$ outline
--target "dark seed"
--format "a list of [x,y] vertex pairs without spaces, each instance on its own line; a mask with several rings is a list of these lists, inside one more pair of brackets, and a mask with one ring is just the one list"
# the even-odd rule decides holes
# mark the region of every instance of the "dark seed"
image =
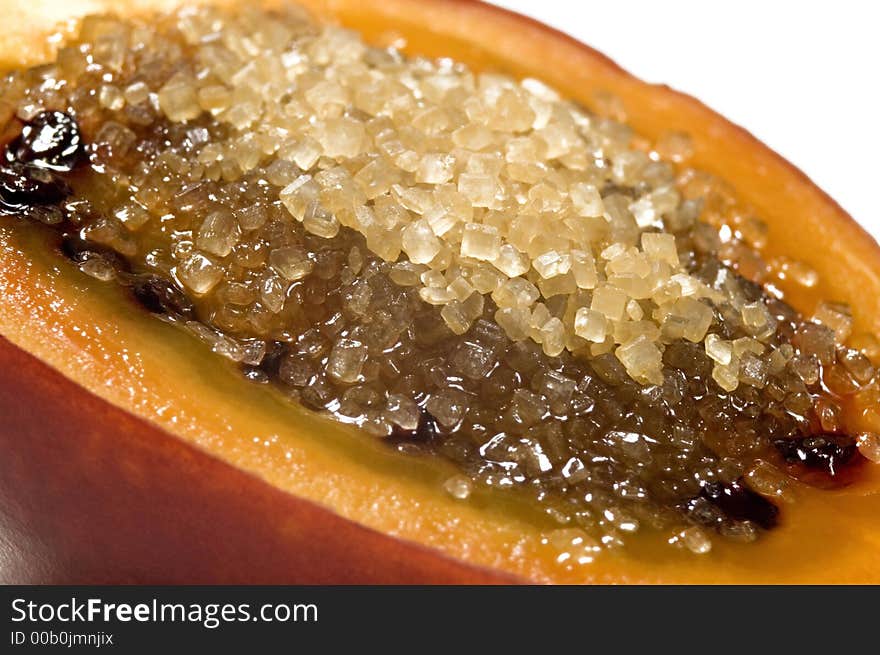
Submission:
[[396,426],[390,436],[391,441],[398,443],[407,443],[428,444],[438,442],[441,433],[436,420],[430,412],[423,408],[420,411],[420,416],[418,426],[413,430],[404,430]]
[[438,439],[440,435],[440,430],[436,420],[431,413],[424,409],[421,409],[419,423],[416,429],[415,434],[416,440],[425,443],[432,442]]
[[701,525],[715,527],[717,527],[726,520],[724,514],[719,507],[705,497],[701,495],[687,501],[682,507],[683,510],[691,520]]
[[65,214],[59,206],[49,205],[37,205],[22,209],[22,216],[34,221],[49,225],[57,226],[64,222],[65,218]]
[[748,488],[740,479],[731,483],[716,482],[706,483],[700,494],[718,507],[728,518],[741,521],[750,521],[766,529],[770,529],[777,524],[779,510],[773,503],[764,497]]
[[65,235],[62,239],[60,248],[63,255],[75,263],[82,263],[88,259],[89,254],[92,250],[88,242],[75,235]]
[[132,285],[132,291],[138,302],[151,312],[158,314],[163,314],[188,318],[193,317],[194,311],[192,303],[181,290],[169,281],[155,275],[147,275],[136,280]]
[[51,171],[26,164],[13,162],[0,165],[0,208],[9,211],[18,211],[31,206],[49,206],[58,204],[71,194],[71,189],[66,183]]
[[245,365],[242,368],[242,372],[245,378],[252,382],[263,383],[269,383],[269,377],[259,366]]
[[111,267],[115,272],[128,274],[130,270],[129,263],[118,253],[110,249],[88,241],[82,238],[76,233],[68,233],[62,232],[62,237],[59,249],[64,256],[77,265],[81,265],[88,261],[95,260],[100,260]]
[[770,501],[745,486],[740,479],[731,483],[711,482],[704,485],[699,495],[683,504],[681,509],[693,520],[703,525],[718,527],[726,520],[743,521],[750,521],[765,529],[774,528],[778,522],[778,508]]
[[108,262],[118,271],[128,271],[128,264],[124,258],[114,251],[83,239],[76,233],[62,235],[60,250],[65,257],[77,264],[81,264],[92,258],[100,258]]
[[314,388],[307,387],[301,391],[299,398],[301,403],[307,408],[312,410],[319,411],[326,409],[326,398],[320,391]]
[[278,379],[281,362],[288,349],[285,343],[279,341],[267,342],[266,351],[259,365],[260,370],[271,379]]
[[22,130],[20,136],[7,147],[7,161],[30,164],[36,167],[65,172],[72,170],[81,158],[83,146],[78,124],[74,118],[66,113],[54,111],[43,111],[35,116]]
[[848,435],[820,434],[793,438],[778,439],[773,442],[775,447],[788,463],[801,463],[809,468],[822,470],[832,476],[836,476],[844,465],[852,461],[857,452],[857,447],[855,439]]

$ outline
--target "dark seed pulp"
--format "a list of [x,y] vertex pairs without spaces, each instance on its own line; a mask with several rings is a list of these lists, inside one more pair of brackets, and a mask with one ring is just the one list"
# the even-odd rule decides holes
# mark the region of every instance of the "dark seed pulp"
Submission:
[[50,170],[42,168],[26,163],[12,161],[0,165],[0,209],[10,213],[36,206],[50,206],[57,205],[70,195],[71,191],[69,185],[57,175]]
[[778,508],[770,501],[748,488],[741,479],[731,483],[715,482],[708,483],[703,487],[701,495],[719,508],[730,519],[742,521],[750,521],[766,529],[774,528],[778,521]]
[[841,471],[842,467],[855,461],[858,450],[855,439],[848,435],[818,434],[789,439],[778,439],[774,441],[774,446],[788,463],[799,463],[809,468],[823,471],[833,477],[838,475]]
[[77,121],[69,114],[56,111],[42,111],[24,126],[20,135],[7,149],[7,161],[18,162],[32,165],[36,167],[62,172],[67,172],[73,169],[80,160],[83,153],[83,145]]
[[389,438],[392,443],[407,443],[430,444],[436,444],[441,436],[440,429],[435,418],[426,409],[422,408],[420,412],[419,422],[415,430],[406,430],[396,427]]
[[142,306],[152,313],[183,317],[188,318],[192,317],[194,310],[192,303],[181,290],[168,281],[156,275],[146,275],[135,280],[131,286],[134,296]]
[[[42,111],[22,128],[21,134],[5,149],[4,163],[0,164],[0,209],[9,213],[33,207],[50,207],[59,204],[72,193],[69,185],[57,174],[71,171],[81,160],[84,150],[79,128],[75,119],[67,113],[52,111]],[[57,213],[39,212],[32,217],[47,223],[60,222]]]
[[684,503],[681,508],[685,515],[693,522],[708,527],[719,528],[727,522],[736,521],[749,521],[765,529],[771,529],[777,525],[779,510],[773,503],[750,489],[740,479],[730,483],[718,481],[706,483],[701,490],[699,495]]

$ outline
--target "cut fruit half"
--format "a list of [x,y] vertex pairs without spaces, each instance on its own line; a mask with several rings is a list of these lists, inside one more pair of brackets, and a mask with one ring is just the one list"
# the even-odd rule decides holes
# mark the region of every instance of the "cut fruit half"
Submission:
[[319,16],[355,29],[371,44],[404,46],[405,54],[365,47],[355,34],[317,26],[291,8],[278,14],[188,11],[159,17],[87,18],[58,45],[36,47],[60,18],[78,18],[96,6],[53,2],[9,10],[28,27],[25,50],[5,41],[0,57],[12,69],[58,59],[6,81],[0,272],[4,426],[3,518],[9,527],[9,580],[47,581],[478,582],[864,582],[877,579],[879,394],[874,372],[878,350],[880,267],[877,244],[801,174],[742,131],[686,96],[636,80],[593,51],[527,19],[479,3],[397,1],[370,8],[353,3],[306,3]]

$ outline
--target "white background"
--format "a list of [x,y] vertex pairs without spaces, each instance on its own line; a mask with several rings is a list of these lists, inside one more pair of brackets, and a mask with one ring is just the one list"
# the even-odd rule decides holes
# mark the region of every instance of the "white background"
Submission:
[[494,3],[525,14],[570,34],[604,53],[636,76],[651,82],[662,82],[694,96],[750,132],[799,167],[880,241],[880,58],[880,4],[872,0],[839,0],[818,2],[785,0],[739,0],[733,1],[651,0],[498,0]]

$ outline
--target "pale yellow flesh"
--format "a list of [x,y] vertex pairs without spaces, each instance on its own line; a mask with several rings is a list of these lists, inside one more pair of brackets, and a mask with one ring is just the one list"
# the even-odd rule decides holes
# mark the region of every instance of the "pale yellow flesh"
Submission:
[[[641,543],[623,553],[602,553],[593,564],[578,566],[557,562],[556,548],[541,543],[545,528],[512,512],[506,503],[458,502],[441,491],[442,465],[416,463],[376,447],[364,435],[283,402],[267,390],[240,379],[228,365],[183,334],[136,310],[116,289],[87,278],[52,256],[34,255],[37,237],[4,218],[0,230],[0,333],[107,400],[132,411],[205,450],[296,495],[318,501],[342,515],[379,530],[434,546],[450,555],[540,581],[581,582],[641,582],[880,581],[877,480],[835,493],[801,489],[797,505],[782,510],[811,518],[786,524],[762,538],[759,557],[753,546],[717,542],[712,554],[699,557],[667,547],[649,547]],[[455,57],[478,67],[498,67],[515,74],[538,76],[588,105],[596,88],[610,88],[627,103],[633,125],[649,138],[666,129],[688,129],[695,136],[697,164],[732,181],[771,225],[771,241],[817,268],[823,281],[818,293],[854,304],[858,329],[880,330],[880,298],[858,294],[859,288],[880,289],[880,263],[875,246],[819,190],[804,185],[797,172],[701,106],[671,93],[646,92],[646,86],[575,44],[487,8],[469,3],[396,1],[383,3],[305,2],[382,42],[404,35],[414,52]],[[44,0],[27,3],[0,0],[0,9],[18,30],[0,40],[0,67],[40,62],[51,55],[42,38],[67,18],[118,7],[118,3],[95,0]],[[490,39],[478,49],[467,43],[475,27],[490,19],[497,22]],[[161,0],[127,2],[125,11],[177,4]],[[827,544],[844,544],[859,557],[836,557]],[[847,520],[840,520],[841,495],[846,497]],[[820,254],[813,246],[824,239],[830,245]],[[419,18],[407,11],[418,4]]]

